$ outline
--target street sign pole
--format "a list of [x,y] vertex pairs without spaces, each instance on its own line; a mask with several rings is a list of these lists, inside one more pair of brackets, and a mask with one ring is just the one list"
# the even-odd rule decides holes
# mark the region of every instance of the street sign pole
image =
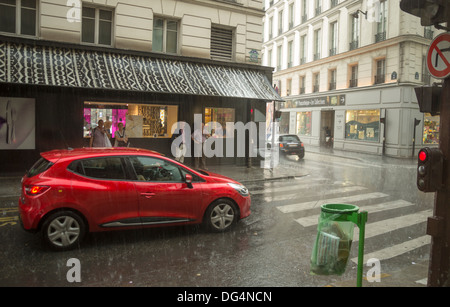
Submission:
[[435,287],[450,286],[450,201],[450,169],[449,165],[450,151],[450,79],[448,76],[444,82],[440,104],[440,120],[439,143],[439,147],[442,152],[444,157],[443,170],[443,188],[437,191],[435,195],[434,210],[433,217],[428,218],[427,229],[427,234],[432,235],[430,259],[428,278],[428,286]]

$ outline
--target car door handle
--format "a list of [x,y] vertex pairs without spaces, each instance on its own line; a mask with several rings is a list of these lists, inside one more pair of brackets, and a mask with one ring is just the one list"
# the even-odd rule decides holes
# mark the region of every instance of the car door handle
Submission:
[[155,193],[151,192],[143,192],[145,193],[141,193],[141,195],[147,198],[150,198],[156,195]]

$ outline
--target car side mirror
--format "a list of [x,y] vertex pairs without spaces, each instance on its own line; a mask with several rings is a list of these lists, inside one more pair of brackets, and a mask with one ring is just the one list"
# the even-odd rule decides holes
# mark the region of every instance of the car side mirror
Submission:
[[193,179],[192,175],[188,174],[186,174],[185,177],[185,181],[189,188],[193,188],[192,183],[192,179]]

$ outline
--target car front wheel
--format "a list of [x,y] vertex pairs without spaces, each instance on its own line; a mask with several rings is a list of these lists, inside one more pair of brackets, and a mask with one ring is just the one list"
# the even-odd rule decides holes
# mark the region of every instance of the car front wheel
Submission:
[[42,232],[44,240],[49,246],[51,248],[55,250],[69,250],[79,245],[79,244],[85,233],[86,229],[85,222],[77,213],[70,211],[59,211],[50,215],[45,221],[42,228]]
[[237,221],[238,213],[237,209],[233,202],[227,199],[218,199],[209,206],[206,212],[205,217],[205,223],[208,228],[209,229],[216,232],[223,232],[231,228],[233,224]]

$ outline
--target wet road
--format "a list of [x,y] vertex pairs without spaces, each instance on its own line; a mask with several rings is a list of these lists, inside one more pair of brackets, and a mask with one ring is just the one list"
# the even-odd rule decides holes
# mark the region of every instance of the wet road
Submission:
[[[252,194],[252,213],[250,217],[241,221],[231,231],[221,234],[209,233],[198,227],[176,227],[103,233],[89,235],[80,250],[54,253],[42,246],[39,236],[23,232],[17,222],[16,198],[6,196],[0,197],[0,239],[2,243],[2,252],[0,256],[0,286],[193,286],[197,287],[270,286],[276,287],[323,286],[346,280],[356,280],[356,268],[357,244],[352,247],[349,264],[344,276],[311,276],[310,271],[310,258],[317,231],[317,217],[321,203],[341,201],[354,204],[369,212],[369,222],[366,227],[366,259],[373,257],[381,259],[382,272],[390,272],[415,263],[426,262],[429,256],[429,242],[425,233],[427,216],[431,216],[432,195],[418,192],[415,183],[416,170],[414,162],[391,159],[369,161],[342,158],[310,153],[301,162],[291,158],[281,161],[293,170],[302,169],[306,175],[295,179],[245,182]],[[73,258],[79,259],[81,282],[69,282],[67,276],[72,266],[66,263]]]

